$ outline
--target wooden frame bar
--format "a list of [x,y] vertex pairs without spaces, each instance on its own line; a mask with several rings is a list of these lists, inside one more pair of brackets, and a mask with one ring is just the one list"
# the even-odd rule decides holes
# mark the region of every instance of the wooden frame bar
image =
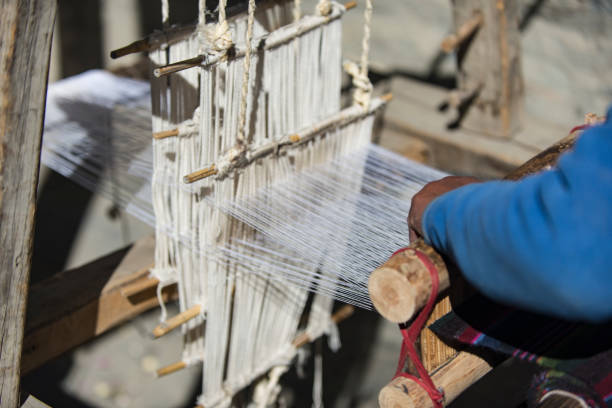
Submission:
[[0,258],[0,404],[4,407],[18,407],[19,403],[20,362],[32,250],[34,219],[36,207],[36,189],[38,181],[40,151],[45,105],[47,80],[53,30],[57,5],[55,0],[0,0],[0,74],[2,78],[0,82],[0,247],[2,251]]

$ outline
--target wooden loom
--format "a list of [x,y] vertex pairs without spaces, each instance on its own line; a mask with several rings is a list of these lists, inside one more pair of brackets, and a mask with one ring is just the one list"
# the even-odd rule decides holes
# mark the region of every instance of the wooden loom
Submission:
[[[0,215],[1,224],[0,243],[3,253],[0,269],[0,285],[2,340],[0,344],[0,400],[3,406],[18,406],[19,376],[27,372],[69,349],[156,305],[153,289],[157,283],[146,275],[152,261],[151,240],[141,240],[128,249],[116,252],[75,270],[63,272],[53,279],[32,287],[28,312],[37,315],[37,319],[29,321],[23,338],[26,305],[28,297],[28,280],[35,206],[35,190],[38,178],[40,141],[44,112],[44,99],[51,42],[56,6],[54,1],[32,0],[4,1],[1,6],[5,13],[1,16],[0,68],[4,79],[0,96],[0,172],[1,176]],[[480,19],[477,15],[466,28],[458,29],[456,38],[449,41],[448,47],[458,46],[480,26]],[[455,95],[455,104],[460,105],[481,91],[482,83],[471,89],[468,84]],[[165,299],[176,298],[176,286],[170,286],[165,291]],[[83,286],[89,289],[76,298],[61,293],[78,294]],[[62,308],[49,309],[49,305],[57,305],[58,299],[62,299]],[[141,51],[142,41],[133,46],[133,52]],[[457,366],[464,360],[456,356],[452,361]],[[50,284],[59,289],[57,293],[48,289]],[[90,274],[85,285],[84,270]],[[73,322],[94,322],[85,326]],[[99,284],[92,288],[91,278]],[[449,363],[444,366],[449,369],[454,365]],[[473,18],[468,15],[460,18],[469,19]]]

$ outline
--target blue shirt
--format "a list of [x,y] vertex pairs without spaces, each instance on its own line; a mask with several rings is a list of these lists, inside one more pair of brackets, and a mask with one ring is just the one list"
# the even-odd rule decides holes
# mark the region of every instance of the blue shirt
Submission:
[[557,168],[528,177],[520,181],[494,181],[467,185],[440,196],[427,207],[423,217],[423,228],[426,242],[452,258],[469,281],[486,295],[501,302],[563,318],[599,322],[612,319],[612,107],[607,114],[607,123],[585,130],[573,149],[560,158]]

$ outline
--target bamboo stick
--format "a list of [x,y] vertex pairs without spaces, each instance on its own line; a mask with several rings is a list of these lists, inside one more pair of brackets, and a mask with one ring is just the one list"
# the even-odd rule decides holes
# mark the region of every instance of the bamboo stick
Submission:
[[112,59],[116,59],[130,54],[141,52],[146,52],[150,50],[150,45],[149,41],[146,37],[145,39],[138,40],[128,45],[115,50],[111,51],[110,55]]
[[[282,149],[287,148],[309,142],[327,130],[333,127],[342,127],[354,122],[369,115],[375,114],[384,104],[392,99],[392,94],[388,93],[378,98],[375,98],[370,105],[369,109],[365,110],[360,106],[354,105],[344,109],[337,113],[332,115],[313,126],[306,127],[298,132],[282,137],[278,142],[271,142],[255,148],[246,151],[244,156],[239,160],[225,160],[229,165],[222,168],[217,167],[215,163],[210,166],[185,175],[183,179],[185,183],[191,183],[211,176],[224,177],[231,171],[237,168],[243,168],[255,161],[274,153],[278,153]],[[231,151],[232,157],[237,157],[235,151]]]
[[184,183],[192,183],[205,178],[218,174],[218,171],[214,163],[208,167],[194,172],[184,176]]
[[154,76],[158,78],[164,75],[166,75],[201,65],[206,60],[206,56],[202,55],[198,55],[198,56],[161,67],[154,69],[153,72]]
[[167,130],[153,133],[153,138],[157,140],[158,140],[170,137],[178,136],[179,134],[179,129],[177,128],[175,129]]
[[181,370],[188,366],[187,365],[184,361],[179,361],[166,366],[161,368],[156,371],[157,378],[162,377],[168,375]]
[[[351,305],[344,305],[334,313],[331,317],[331,319],[335,324],[339,324],[354,313],[354,307]],[[308,334],[304,332],[296,336],[292,343],[295,348],[299,348],[311,342],[312,340]]]
[[201,305],[196,305],[178,314],[157,326],[153,331],[154,338],[158,338],[166,334],[185,323],[199,315],[201,310]]
[[[435,267],[439,275],[439,293],[449,288],[449,277],[446,265],[438,253],[420,239],[410,245],[407,250],[394,255],[384,264],[373,272],[369,279],[368,289],[373,303],[377,311],[385,318],[396,323],[402,323],[411,319],[416,311],[424,306],[431,291],[431,277],[427,268],[415,255],[415,251],[419,251],[424,254]],[[572,147],[577,136],[575,132],[537,155],[506,176],[505,180],[517,180],[553,166],[561,154]]]
[[483,13],[477,9],[472,17],[463,23],[456,32],[444,38],[441,45],[441,49],[446,53],[450,53],[466,40],[471,37],[474,32],[483,24],[484,20]]
[[[465,352],[461,352],[441,367],[431,376],[433,381],[437,388],[443,391],[445,397],[444,404],[447,405],[457,398],[463,391],[482,377],[491,370],[491,366],[484,360],[476,355]],[[400,407],[413,408],[433,408],[432,402],[425,390],[418,384],[406,377],[399,377],[394,379],[379,392],[379,403],[381,408],[396,408]]]

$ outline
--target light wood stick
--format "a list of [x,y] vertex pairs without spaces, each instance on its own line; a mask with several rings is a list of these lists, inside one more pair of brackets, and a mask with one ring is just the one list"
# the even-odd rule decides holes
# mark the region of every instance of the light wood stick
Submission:
[[[449,404],[467,388],[481,378],[491,370],[491,366],[484,360],[476,355],[465,352],[460,352],[431,376],[436,387],[444,392],[445,399],[444,404]],[[381,408],[396,408],[400,407],[417,408],[433,408],[432,402],[425,390],[418,384],[411,380],[403,377],[398,377],[385,386],[379,393],[379,403]]]
[[201,305],[196,305],[176,315],[164,322],[159,325],[153,330],[153,334],[156,339],[166,334],[185,323],[199,315],[201,310]]
[[162,76],[181,71],[187,69],[195,67],[200,65],[206,60],[206,56],[202,55],[198,55],[198,56],[161,67],[154,69],[153,72],[154,76],[158,78]]
[[179,361],[166,366],[161,368],[156,371],[157,378],[162,377],[168,375],[181,370],[188,366],[187,365],[184,361]]
[[348,11],[356,7],[357,6],[357,2],[355,1],[351,1],[344,3],[345,10]]
[[212,164],[211,166],[194,172],[184,176],[184,183],[192,183],[205,178],[218,174],[218,170],[216,168],[215,164]]
[[157,140],[158,140],[170,137],[178,136],[179,134],[179,129],[177,128],[178,129],[174,129],[157,132],[153,133],[153,138]]
[[134,42],[128,45],[115,50],[111,51],[110,55],[112,59],[116,59],[130,54],[141,52],[146,52],[150,50],[150,45],[148,39],[141,39]]
[[450,53],[454,50],[467,39],[483,24],[484,20],[483,15],[481,11],[476,11],[473,16],[460,26],[456,33],[450,35],[444,38],[441,45],[441,49],[446,53]]
[[[354,312],[354,307],[351,305],[344,305],[339,309],[331,316],[331,320],[336,324],[338,324],[347,318],[351,316]],[[313,340],[308,334],[304,332],[296,336],[292,343],[294,347],[299,348],[309,343]]]
[[[218,177],[223,177],[236,168],[243,168],[255,161],[271,154],[277,153],[283,149],[309,142],[327,130],[334,127],[342,127],[360,119],[374,114],[388,102],[392,99],[392,94],[389,93],[373,100],[368,110],[364,110],[361,106],[355,105],[348,107],[337,113],[332,115],[313,126],[306,127],[295,133],[282,137],[278,142],[272,142],[247,150],[244,156],[241,160],[233,160],[229,159],[230,165],[220,169],[214,164],[209,167],[199,170],[184,176],[184,183],[192,183],[201,179],[215,175]],[[236,157],[236,151],[231,153]]]

